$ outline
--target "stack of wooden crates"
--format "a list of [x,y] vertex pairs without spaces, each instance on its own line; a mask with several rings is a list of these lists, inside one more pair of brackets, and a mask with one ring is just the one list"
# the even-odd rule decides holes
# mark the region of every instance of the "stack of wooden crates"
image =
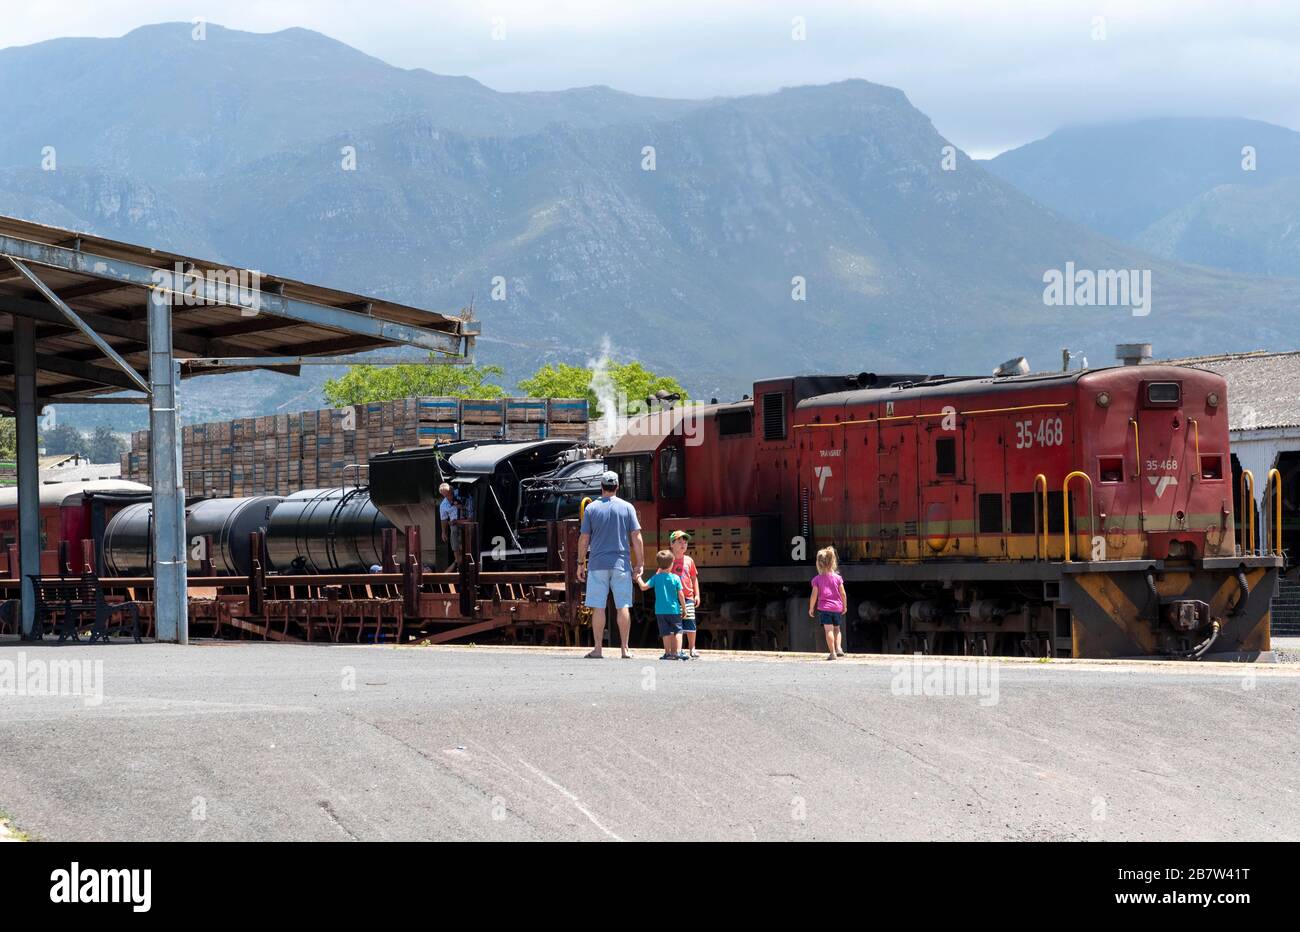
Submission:
[[504,421],[505,409],[503,400],[480,400],[466,399],[461,402],[461,439],[467,440],[476,439],[501,439],[504,435]]
[[[300,490],[366,482],[364,465],[371,456],[392,450],[436,445],[463,439],[529,440],[550,437],[587,440],[587,400],[517,398],[483,401],[441,397],[412,397],[352,406],[189,425],[182,428],[182,469],[187,495],[212,498],[257,495],[287,495]],[[133,432],[130,451],[121,457],[123,478],[149,483],[148,431]]]

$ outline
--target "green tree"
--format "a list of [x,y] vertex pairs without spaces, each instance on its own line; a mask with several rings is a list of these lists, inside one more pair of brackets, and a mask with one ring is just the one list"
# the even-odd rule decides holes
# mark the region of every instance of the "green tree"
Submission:
[[58,424],[51,429],[40,434],[41,445],[47,455],[76,453],[86,455],[88,446],[86,437],[72,425],[66,424]]
[[497,366],[454,365],[435,361],[431,354],[430,363],[386,366],[352,365],[341,378],[328,380],[323,387],[326,404],[337,407],[373,401],[383,401],[414,396],[446,396],[474,399],[488,399],[504,397],[506,393],[502,387],[488,380],[501,376],[503,370]]
[[596,395],[591,387],[592,369],[562,363],[545,365],[537,370],[533,376],[519,381],[518,388],[524,395],[541,398],[578,398],[587,397],[592,407],[592,416],[595,416]]
[[587,397],[591,419],[597,419],[604,414],[603,404],[619,403],[620,396],[625,399],[628,414],[636,414],[645,410],[645,399],[661,391],[687,399],[688,393],[675,378],[657,374],[647,369],[639,362],[634,361],[625,363],[609,363],[602,369],[581,367],[563,363],[545,365],[530,377],[519,382],[519,390],[533,397]]
[[14,418],[0,418],[0,460],[12,462],[16,456],[16,427]]
[[87,455],[92,463],[101,464],[106,464],[118,462],[121,456],[127,449],[127,445],[120,436],[116,434],[107,426],[99,426],[95,430],[88,443]]

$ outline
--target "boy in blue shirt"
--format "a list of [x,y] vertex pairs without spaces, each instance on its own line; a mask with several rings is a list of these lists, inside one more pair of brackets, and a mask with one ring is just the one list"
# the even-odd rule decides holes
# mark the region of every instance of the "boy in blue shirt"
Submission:
[[635,581],[643,593],[653,588],[655,592],[655,612],[658,628],[664,644],[664,653],[660,660],[689,659],[687,655],[681,654],[680,640],[682,627],[681,620],[685,610],[685,597],[681,579],[671,571],[674,556],[669,550],[662,550],[655,555],[658,570],[648,583],[638,574]]

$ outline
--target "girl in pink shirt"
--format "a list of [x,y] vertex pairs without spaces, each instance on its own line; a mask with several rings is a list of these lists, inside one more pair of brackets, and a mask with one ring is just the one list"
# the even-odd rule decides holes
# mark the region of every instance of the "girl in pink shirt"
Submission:
[[809,601],[809,618],[816,617],[823,626],[829,653],[826,659],[831,660],[845,656],[842,644],[842,617],[846,611],[847,599],[842,578],[838,572],[837,554],[833,547],[827,547],[817,552],[816,561],[818,574],[812,581],[812,590]]

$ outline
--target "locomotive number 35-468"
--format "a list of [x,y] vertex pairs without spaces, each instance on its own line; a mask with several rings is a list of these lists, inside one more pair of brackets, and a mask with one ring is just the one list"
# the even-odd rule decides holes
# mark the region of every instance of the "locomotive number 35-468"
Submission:
[[1016,422],[1017,433],[1016,440],[1016,449],[1030,449],[1036,446],[1043,447],[1060,446],[1064,443],[1062,418],[1044,418],[1038,422],[1036,429],[1033,420],[1024,420]]

